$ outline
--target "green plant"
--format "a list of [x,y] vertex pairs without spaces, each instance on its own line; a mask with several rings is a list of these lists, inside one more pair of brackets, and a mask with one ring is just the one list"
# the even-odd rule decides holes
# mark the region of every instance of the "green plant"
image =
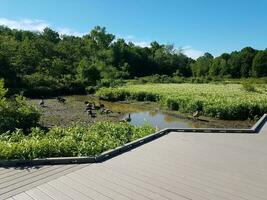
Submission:
[[[265,87],[253,85],[245,86],[248,89],[244,89],[244,86],[240,84],[191,84],[186,83],[182,84],[159,84],[127,85],[123,87],[108,89],[108,96],[113,97],[122,92],[132,99],[140,101],[156,101],[172,110],[178,110],[187,113],[191,113],[197,110],[201,112],[203,115],[223,119],[253,119],[257,116],[260,116],[267,112],[267,96]],[[100,98],[104,97],[107,101],[110,98],[105,98],[107,94],[105,89],[100,89],[97,94]],[[116,100],[116,97],[111,99]],[[256,93],[251,91],[258,91]]]
[[25,131],[32,127],[37,125],[38,121],[39,121],[40,115],[39,111],[33,106],[32,105],[28,105],[25,98],[21,96],[17,96],[13,99],[9,99],[5,98],[6,91],[3,86],[3,81],[0,80],[0,132],[11,131],[15,130],[17,128],[25,130]]
[[77,125],[67,128],[55,127],[51,129],[46,133],[39,128],[33,128],[29,134],[25,135],[19,130],[13,132],[0,135],[0,159],[29,159],[49,157],[78,156],[95,156],[107,150],[115,148],[126,143],[145,136],[154,132],[156,130],[149,125],[138,127],[136,127],[127,123],[99,122],[91,126]]
[[242,85],[243,89],[248,92],[256,92],[256,87],[252,84],[247,82],[243,82]]

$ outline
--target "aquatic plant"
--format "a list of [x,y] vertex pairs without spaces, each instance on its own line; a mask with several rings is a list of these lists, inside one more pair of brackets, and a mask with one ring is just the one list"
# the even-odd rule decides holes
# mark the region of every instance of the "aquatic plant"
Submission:
[[[177,110],[186,113],[191,113],[197,110],[201,112],[203,115],[223,119],[254,119],[267,112],[267,95],[266,90],[262,87],[257,87],[257,92],[246,91],[241,84],[192,84],[186,83],[184,84],[154,84],[132,85],[116,88],[101,89],[95,94],[98,96],[106,100],[110,100],[114,101],[118,100],[122,100],[126,93],[128,99],[147,101],[151,101],[151,98],[140,98],[140,95],[145,96],[153,96],[152,101],[156,101],[172,110]],[[115,97],[121,97],[118,99]]]

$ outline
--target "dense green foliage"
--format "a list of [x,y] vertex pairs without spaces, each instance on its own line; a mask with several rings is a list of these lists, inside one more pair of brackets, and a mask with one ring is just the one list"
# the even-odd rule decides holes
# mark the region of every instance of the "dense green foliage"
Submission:
[[222,77],[224,76],[233,78],[237,78],[258,77],[262,77],[267,76],[267,51],[262,51],[256,50],[250,47],[246,47],[240,51],[235,51],[230,54],[225,53],[220,56],[215,58],[211,55],[207,53],[203,56],[198,58],[195,63],[191,64],[192,68],[192,72],[194,76],[210,76],[212,77],[217,76]]
[[13,30],[6,27],[0,27],[0,78],[4,78],[6,86],[12,91],[24,91],[25,96],[43,96],[64,94],[83,93],[86,87],[105,84],[114,85],[114,80],[118,79],[122,79],[154,74],[164,74],[171,75],[177,71],[183,76],[191,76],[190,64],[192,60],[174,50],[173,46],[169,45],[161,45],[156,42],[151,43],[151,47],[143,48],[135,45],[122,39],[115,39],[115,36],[106,32],[105,28],[96,27],[88,34],[82,37],[78,37],[63,35],[61,36],[56,32],[48,28],[41,32],[34,32],[18,30]]
[[267,112],[267,93],[265,85],[260,85],[256,88],[250,84],[175,84],[145,84],[143,85],[129,85],[117,88],[102,88],[96,93],[101,99],[113,101],[132,99],[140,101],[157,101],[172,110],[178,110],[187,113],[191,113],[197,110],[201,112],[203,115],[223,119],[253,119],[259,117]]
[[17,96],[11,99],[9,99],[5,98],[6,92],[8,92],[4,89],[3,85],[3,81],[0,80],[0,133],[3,132],[11,130],[11,131],[16,129],[17,128],[24,129],[22,130],[26,131],[30,128],[37,125],[40,115],[39,111],[34,107],[27,104],[25,99],[21,96]]
[[168,77],[206,77],[206,79],[226,77],[236,78],[253,76],[258,77],[262,77],[267,75],[267,51],[261,51],[248,47],[230,54],[223,54],[215,59],[209,52],[195,61],[183,54],[183,50],[177,50],[171,45],[163,45],[156,42],[152,42],[149,47],[143,47],[137,46],[130,42],[117,38],[113,35],[106,32],[105,28],[95,27],[89,34],[79,37],[61,35],[49,28],[45,28],[42,32],[35,32],[10,29],[6,27],[0,26],[0,78],[3,78],[10,93],[23,91],[25,96],[47,96],[78,93],[93,92],[96,87],[107,86],[114,86],[121,80],[154,75],[158,74]]
[[18,130],[11,134],[9,133],[0,135],[0,159],[29,159],[49,157],[80,156],[95,156],[107,150],[115,148],[126,143],[145,136],[154,132],[154,128],[148,126],[136,127],[126,123],[99,122],[89,127],[87,126],[78,125],[68,128],[64,128],[56,127],[51,129],[46,133],[38,128],[33,128],[29,135],[25,136],[22,131]]
[[7,98],[5,97],[7,90],[4,89],[3,85],[3,81],[0,81],[0,159],[30,159],[48,157],[79,156],[95,156],[107,150],[112,149],[126,143],[153,133],[154,129],[150,126],[135,127],[125,122],[118,123],[106,122],[98,122],[90,126],[87,125],[77,124],[68,128],[56,127],[52,128],[47,131],[42,130],[38,125],[40,114],[36,108],[27,104],[25,98],[21,96],[17,96],[13,98]]

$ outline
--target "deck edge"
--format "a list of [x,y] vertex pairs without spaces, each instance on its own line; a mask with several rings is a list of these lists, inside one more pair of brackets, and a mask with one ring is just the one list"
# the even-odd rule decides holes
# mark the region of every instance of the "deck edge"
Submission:
[[217,128],[166,128],[139,139],[133,141],[120,146],[114,149],[109,150],[102,153],[100,155],[88,157],[63,157],[45,158],[29,160],[20,160],[16,159],[12,160],[0,160],[0,167],[4,167],[25,166],[45,165],[68,164],[72,164],[93,163],[102,162],[115,156],[133,149],[165,135],[171,132],[183,132],[206,133],[232,133],[237,134],[235,133],[248,134],[254,134],[259,133],[260,130],[267,121],[267,114],[264,114],[254,125],[251,129],[229,129],[221,128],[223,129]]

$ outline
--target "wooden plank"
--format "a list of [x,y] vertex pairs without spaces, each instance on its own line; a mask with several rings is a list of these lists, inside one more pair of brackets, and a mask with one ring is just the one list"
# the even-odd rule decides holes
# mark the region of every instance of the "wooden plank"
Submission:
[[20,170],[11,169],[9,170],[5,170],[0,176],[0,181],[4,178],[12,176],[16,174],[22,173],[24,171]]
[[[130,173],[128,173],[128,175],[130,174],[142,181],[155,186],[155,185],[173,193],[177,195],[178,197],[178,199],[196,199],[196,198],[200,200],[215,199],[213,198],[208,198],[208,194],[206,193],[203,194],[203,192],[199,190],[192,190],[192,188],[187,187],[183,184],[178,185],[168,181],[168,180],[163,181],[161,180],[157,177],[152,176],[148,176],[144,173],[141,173],[140,175],[139,171],[135,170],[132,170],[132,166],[131,169]],[[82,171],[84,175],[86,172],[88,173],[87,169],[85,169],[78,173],[82,173]],[[121,168],[118,169],[123,173],[125,172],[125,169]]]
[[83,171],[78,171],[74,173],[78,174],[78,172],[81,176],[85,176],[88,180],[93,181],[95,182],[93,183],[97,183],[118,193],[122,195],[128,197],[126,198],[133,199],[147,200],[150,199],[143,194],[137,193],[137,192],[133,190],[123,186],[124,185],[120,185],[115,182],[110,182],[110,180],[104,179],[103,178],[103,177],[94,176],[95,171],[93,169],[92,173],[91,173],[87,175],[84,174]]
[[51,197],[55,200],[72,200],[72,198],[70,196],[66,195],[67,191],[64,193],[61,192],[57,190],[57,189],[50,185],[46,183],[46,184],[41,185],[37,187],[40,190],[44,193]]
[[71,187],[72,187],[81,193],[89,197],[90,198],[95,199],[108,200],[112,199],[109,197],[104,195],[100,192],[91,188],[86,185],[80,183],[66,176],[64,176],[58,179],[58,180]]
[[[48,166],[40,170],[35,170],[31,172],[27,173],[27,172],[25,173],[21,172],[17,178],[15,175],[15,178],[10,180],[11,181],[1,181],[0,186],[1,192],[5,191],[4,190],[4,188],[8,188],[8,187],[12,186],[13,189],[15,187],[13,186],[19,185],[19,183],[26,181],[25,184],[31,180],[28,179],[33,179],[42,175],[43,174],[49,173],[49,172],[57,170],[63,168],[60,166]],[[11,176],[10,178],[12,178]]]
[[31,189],[25,192],[25,193],[34,199],[41,200],[53,200],[53,198],[52,198],[37,188],[32,188],[34,189]]
[[107,196],[112,199],[120,200],[124,200],[129,199],[129,198],[125,196],[120,194],[106,186],[95,182],[93,179],[93,181],[84,176],[77,175],[75,171],[74,173],[73,173],[66,175],[68,177],[79,183],[83,184],[104,195]]
[[153,185],[146,182],[137,178],[133,175],[129,175],[124,173],[122,173],[118,170],[115,170],[109,167],[107,167],[103,165],[97,165],[101,168],[105,168],[106,171],[108,171],[116,177],[132,184],[138,187],[143,188],[153,193],[157,196],[161,196],[163,200],[165,198],[174,200],[181,199],[185,199],[180,196],[170,191],[157,186],[158,185]]
[[[151,191],[151,190],[144,187],[142,187],[142,182],[137,185],[130,182],[122,178],[121,179],[121,174],[118,173],[118,174],[111,173],[103,167],[101,166],[103,165],[97,165],[93,166],[89,169],[93,170],[93,174],[92,178],[97,178],[103,180],[109,181],[112,185],[113,184],[120,186],[122,188],[126,188],[129,190],[135,191],[137,193],[146,197],[150,199],[156,200],[157,199],[163,200],[164,199],[169,199],[169,198],[162,195],[154,190],[155,191]],[[177,195],[175,199],[179,199],[179,197]]]
[[69,196],[73,199],[86,200],[91,199],[93,199],[89,197],[80,192],[74,188],[67,185],[60,181],[56,180],[49,182],[48,184],[52,186],[58,190],[59,191],[63,193],[65,193],[65,191],[68,191],[68,196]]
[[71,172],[82,168],[89,165],[85,164],[81,165],[64,165],[59,168],[57,168],[48,172],[40,174],[37,176],[31,177],[28,179],[22,182],[19,182],[15,184],[10,187],[6,188],[5,187],[3,192],[2,188],[0,192],[1,192],[0,196],[1,198],[5,198],[18,194],[41,184],[49,181],[50,180],[55,179],[66,174]]
[[[183,174],[179,173],[178,174],[179,170],[175,169],[170,170],[167,168],[168,169],[163,169],[163,167],[157,166],[156,167],[151,164],[153,163],[151,163],[144,165],[144,163],[140,164],[139,162],[139,168],[136,169],[136,171],[132,171],[131,174],[136,174],[142,171],[141,176],[145,176],[153,180],[153,177],[154,178],[156,182],[162,182],[163,184],[167,184],[167,183],[175,185],[181,185],[181,184],[185,186],[184,188],[193,188],[190,190],[199,191],[205,191],[210,193],[214,193],[216,194],[216,198],[227,199],[231,199],[231,196],[234,196],[236,200],[237,199],[241,199],[245,198],[250,197],[250,199],[260,199],[264,196],[258,197],[254,195],[252,195],[248,194],[250,193],[244,194],[245,191],[241,192],[243,193],[238,192],[237,194],[236,190],[229,190],[229,188],[225,188],[224,183],[223,185],[222,183],[223,187],[217,186],[217,183],[213,184],[211,184],[204,180],[196,178],[191,174]],[[120,169],[117,165],[116,168],[119,168],[121,172],[124,169]],[[134,163],[128,162],[129,166],[130,165]],[[149,169],[149,171],[147,170],[145,169]],[[150,175],[152,176],[148,176],[148,174]],[[207,196],[207,194],[204,195]]]
[[[38,186],[32,189],[33,186],[27,189],[34,191],[34,198],[40,199],[45,198],[62,199],[161,199],[177,199],[182,200],[187,199],[210,200],[262,200],[266,199],[267,193],[267,144],[267,124],[261,130],[261,134],[250,134],[206,133],[202,134],[194,133],[170,133],[167,135],[126,153],[101,163],[94,164],[75,170],[71,167],[67,170],[73,171],[65,175],[59,174],[58,179],[51,173],[53,180]],[[6,198],[11,196],[0,196]],[[16,178],[20,175],[14,175]]]
[[23,192],[24,193],[21,193],[13,197],[11,197],[15,200],[32,200],[34,199],[30,197],[30,196]]
[[50,170],[55,167],[51,166],[44,166],[39,169],[40,168],[34,168],[22,170],[18,170],[20,171],[18,173],[17,170],[15,170],[13,171],[17,173],[7,175],[4,177],[0,178],[0,188],[2,188],[10,183],[11,185],[15,182],[20,182],[18,181],[23,180],[28,179],[28,178],[33,176],[38,173],[41,173],[47,170]]

